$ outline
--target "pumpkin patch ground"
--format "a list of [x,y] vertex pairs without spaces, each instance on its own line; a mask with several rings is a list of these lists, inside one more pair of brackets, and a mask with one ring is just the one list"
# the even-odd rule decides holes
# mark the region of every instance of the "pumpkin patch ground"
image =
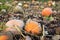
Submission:
[[59,32],[60,28],[60,1],[52,0],[38,0],[40,1],[34,0],[28,0],[30,1],[26,0],[0,0],[0,40],[60,40],[60,30]]

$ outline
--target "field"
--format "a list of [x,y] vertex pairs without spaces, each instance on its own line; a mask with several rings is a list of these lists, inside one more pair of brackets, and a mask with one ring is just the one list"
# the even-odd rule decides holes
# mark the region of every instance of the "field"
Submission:
[[[20,0],[16,1],[12,0],[6,1],[8,0],[3,1],[5,0],[0,0],[0,36],[3,35],[1,36],[6,35],[8,35],[8,40],[60,40],[60,1],[43,1],[45,0],[41,1],[18,1]],[[1,40],[6,40],[4,39],[0,39]],[[11,21],[10,23],[8,22]],[[46,12],[45,10],[46,8]]]

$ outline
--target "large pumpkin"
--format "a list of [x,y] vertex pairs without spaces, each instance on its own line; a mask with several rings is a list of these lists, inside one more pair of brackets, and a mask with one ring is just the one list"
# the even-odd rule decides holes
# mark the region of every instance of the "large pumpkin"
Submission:
[[4,35],[1,35],[0,38],[0,40],[8,40],[8,36]]
[[16,25],[17,26],[22,29],[24,25],[24,22],[22,20],[18,20],[14,19],[15,20],[11,20],[6,23],[7,28],[8,27],[12,27]]
[[38,22],[33,21],[29,19],[26,24],[25,29],[26,31],[33,34],[37,34],[41,33],[42,30],[40,24],[39,26]]
[[23,29],[24,23],[22,20],[18,20],[14,19],[15,20],[11,20],[6,23],[7,29],[6,27],[5,31],[10,31],[15,34],[16,34],[20,33],[13,27],[17,26],[21,31]]
[[50,16],[52,13],[52,9],[50,8],[44,8],[42,11],[42,16]]

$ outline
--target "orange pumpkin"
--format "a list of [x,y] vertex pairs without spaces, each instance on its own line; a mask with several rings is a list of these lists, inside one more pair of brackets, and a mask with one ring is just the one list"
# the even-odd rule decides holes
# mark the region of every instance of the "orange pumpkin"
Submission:
[[52,9],[50,8],[44,8],[42,11],[42,16],[50,16],[52,13]]
[[39,34],[42,30],[40,26],[37,22],[30,20],[26,23],[25,30],[30,33],[31,32],[33,34]]
[[0,38],[0,40],[8,40],[8,36],[4,35],[1,35]]

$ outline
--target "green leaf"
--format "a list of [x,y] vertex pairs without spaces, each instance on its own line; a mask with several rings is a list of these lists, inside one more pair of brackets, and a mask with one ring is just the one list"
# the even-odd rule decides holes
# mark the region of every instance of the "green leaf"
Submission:
[[54,20],[54,19],[51,15],[50,20],[50,21]]
[[1,27],[0,30],[3,30]]
[[4,3],[7,2],[12,2],[14,0],[0,0],[0,2]]

